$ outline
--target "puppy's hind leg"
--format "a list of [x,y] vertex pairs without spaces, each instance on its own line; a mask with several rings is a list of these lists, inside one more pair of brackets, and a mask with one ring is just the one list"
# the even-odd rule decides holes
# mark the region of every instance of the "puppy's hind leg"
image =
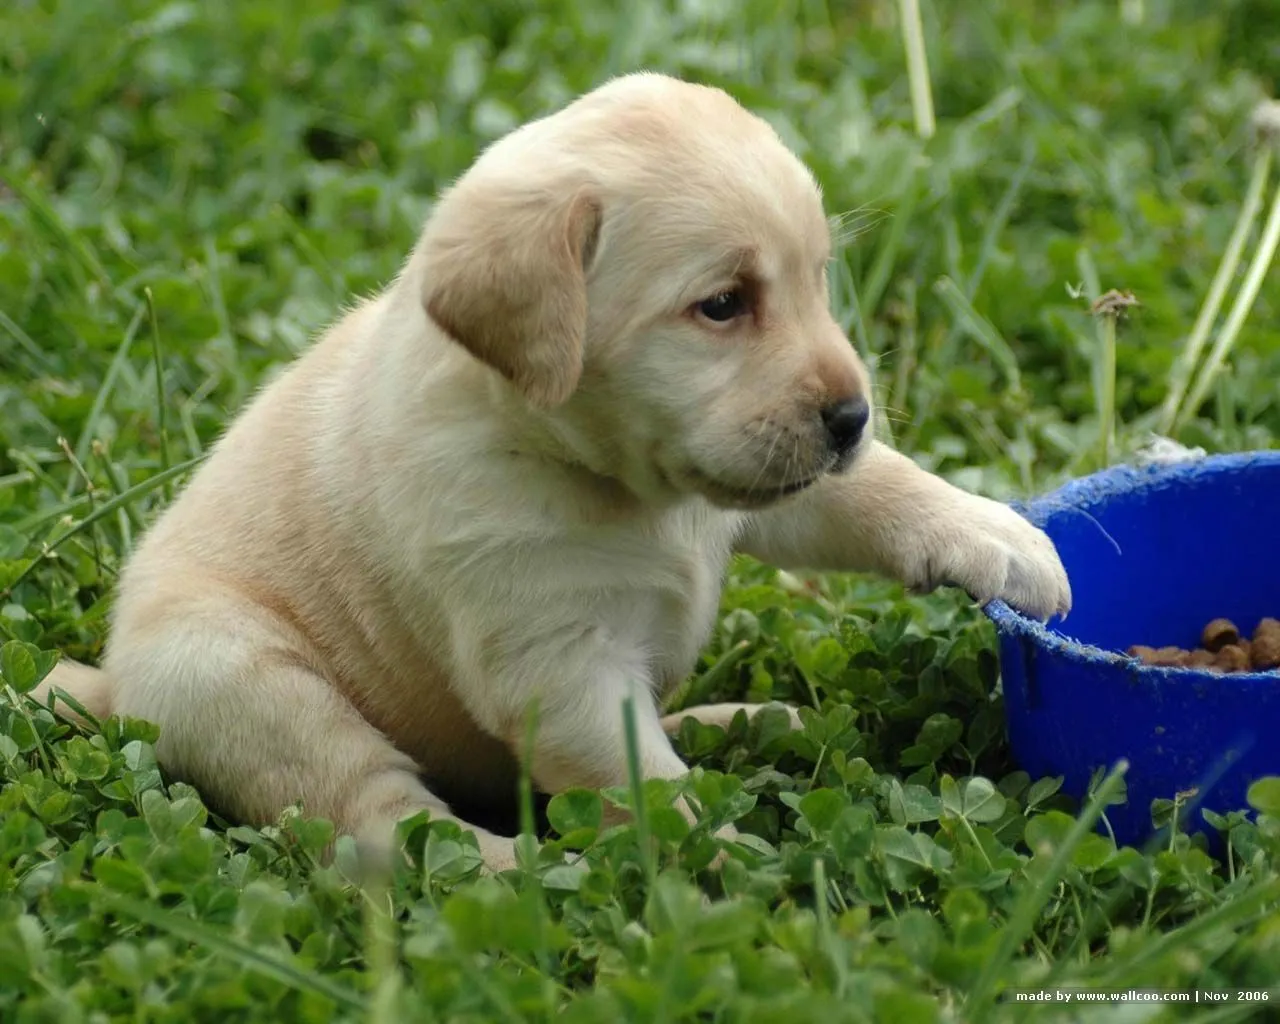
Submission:
[[433,819],[448,818],[475,832],[486,867],[494,871],[515,867],[514,842],[462,821],[420,781],[417,764],[370,724],[332,684],[311,666],[298,639],[264,621],[258,610],[219,608],[215,615],[177,617],[166,624],[148,623],[149,638],[125,636],[108,661],[114,678],[121,681],[115,710],[159,724],[158,760],[171,775],[195,785],[225,816],[258,826],[274,823],[285,809],[298,803],[305,814],[330,820],[338,833],[355,837],[363,868],[385,870],[400,853],[394,841],[397,822],[425,809]]
[[682,721],[686,718],[692,718],[703,724],[727,729],[738,712],[743,711],[750,718],[767,707],[783,707],[789,715],[792,729],[798,730],[804,727],[795,708],[785,704],[758,704],[727,702],[712,704],[698,705],[663,716],[661,722],[664,732],[670,736],[678,735]]

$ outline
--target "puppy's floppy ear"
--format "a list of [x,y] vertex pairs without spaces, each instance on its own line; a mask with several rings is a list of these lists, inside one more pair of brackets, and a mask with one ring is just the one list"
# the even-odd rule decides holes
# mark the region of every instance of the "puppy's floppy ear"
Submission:
[[438,205],[426,228],[422,244],[424,266],[422,299],[429,316],[451,337],[503,375],[534,404],[548,409],[565,401],[576,388],[581,372],[587,317],[586,266],[594,252],[602,216],[600,202],[590,187],[579,182],[527,183],[507,175],[460,182]]

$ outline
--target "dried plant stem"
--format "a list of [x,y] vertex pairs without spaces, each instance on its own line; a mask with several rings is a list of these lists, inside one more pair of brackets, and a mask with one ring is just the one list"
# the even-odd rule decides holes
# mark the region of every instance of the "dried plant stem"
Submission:
[[1223,302],[1228,287],[1238,268],[1246,241],[1261,208],[1263,194],[1273,160],[1270,146],[1263,148],[1256,157],[1245,199],[1215,275],[1191,332],[1188,336],[1173,371],[1168,393],[1162,406],[1156,428],[1158,434],[1167,435],[1183,415],[1182,405],[1195,368]]
[[918,0],[899,0],[900,19],[908,70],[916,132],[922,139],[929,139],[934,135],[936,127],[923,29]]
[[1099,454],[1100,468],[1104,469],[1111,466],[1115,439],[1116,339],[1116,313],[1103,313],[1100,317],[1100,327],[1099,331],[1101,364],[1099,369],[1100,377],[1098,392],[1099,439]]
[[1201,368],[1194,385],[1175,422],[1175,427],[1195,412],[1204,401],[1224,363],[1234,346],[1255,301],[1263,280],[1273,260],[1280,237],[1280,188],[1277,188],[1258,246],[1247,269],[1244,281],[1225,322]]

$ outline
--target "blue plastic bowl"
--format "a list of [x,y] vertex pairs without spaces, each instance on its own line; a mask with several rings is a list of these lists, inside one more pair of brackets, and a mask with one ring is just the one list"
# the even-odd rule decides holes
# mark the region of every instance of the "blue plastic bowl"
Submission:
[[1151,801],[1196,789],[1185,827],[1210,832],[1196,805],[1221,813],[1245,808],[1247,786],[1258,777],[1280,774],[1280,673],[1227,674],[1146,666],[1122,653],[1132,645],[1196,647],[1205,623],[1226,616],[1249,633],[1263,616],[1280,617],[1280,491],[1280,452],[1252,452],[1163,466],[1114,468],[1074,482],[1018,508],[1055,541],[1073,586],[1073,609],[1066,621],[1053,620],[1047,628],[995,601],[985,609],[998,631],[1009,737],[1015,760],[1033,777],[1062,775],[1066,793],[1082,799],[1095,768],[1128,759],[1128,803],[1106,811],[1118,842],[1138,845],[1152,834]]

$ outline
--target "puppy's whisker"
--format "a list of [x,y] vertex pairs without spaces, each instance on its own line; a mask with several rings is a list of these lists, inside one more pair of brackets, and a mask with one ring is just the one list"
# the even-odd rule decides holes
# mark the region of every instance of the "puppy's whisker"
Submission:
[[878,222],[890,216],[887,210],[865,205],[834,214],[828,218],[833,228],[844,230],[851,227],[856,228],[862,224]]
[[[775,428],[773,432],[773,437],[765,456],[757,468],[757,472],[748,489],[748,493],[754,493],[756,489],[772,462],[774,452],[783,432]],[[767,419],[765,424],[770,424]]]
[[[729,461],[734,461],[745,453],[759,449],[762,436],[766,432],[760,425],[752,424],[738,436],[736,440],[725,447],[724,454]],[[763,426],[768,426],[767,421]]]
[[856,239],[872,230],[888,218],[889,214],[885,210],[864,206],[830,216],[829,221],[833,247],[840,249],[852,244]]

